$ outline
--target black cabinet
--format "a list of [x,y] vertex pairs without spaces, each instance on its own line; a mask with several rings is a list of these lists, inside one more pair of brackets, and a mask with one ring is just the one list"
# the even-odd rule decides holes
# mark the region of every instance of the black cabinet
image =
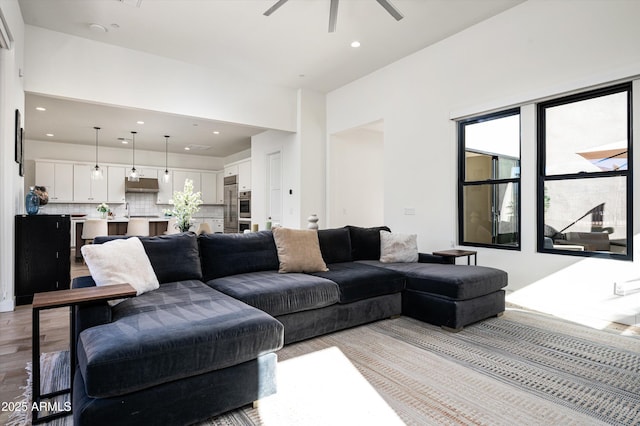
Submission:
[[15,220],[15,289],[17,305],[31,304],[34,293],[66,289],[70,287],[70,217],[66,215],[16,215]]

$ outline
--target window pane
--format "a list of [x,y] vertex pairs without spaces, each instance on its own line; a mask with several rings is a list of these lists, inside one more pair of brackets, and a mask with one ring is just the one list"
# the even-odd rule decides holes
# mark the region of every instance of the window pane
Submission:
[[564,249],[582,251],[600,251],[626,254],[627,222],[626,176],[585,179],[571,179],[545,182],[544,231],[546,248]]
[[518,183],[504,183],[502,184],[486,184],[465,186],[463,190],[463,242],[467,243],[490,244],[509,246],[518,246],[518,199]]
[[520,117],[518,113],[510,116],[492,119],[485,121],[473,122],[464,124],[465,162],[466,181],[476,181],[492,179],[507,179],[519,176],[520,140]]
[[627,113],[628,93],[626,91],[547,108],[545,113],[546,136],[546,175],[552,175],[596,172],[616,170],[627,170],[628,130]]

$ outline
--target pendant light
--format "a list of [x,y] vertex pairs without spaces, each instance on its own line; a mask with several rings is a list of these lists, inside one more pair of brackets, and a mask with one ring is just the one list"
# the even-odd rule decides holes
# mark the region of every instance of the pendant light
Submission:
[[139,176],[137,171],[135,167],[135,136],[137,132],[135,131],[131,131],[132,136],[133,154],[132,165],[132,169],[131,169],[128,177],[128,181],[133,182],[138,182],[139,180]]
[[169,183],[170,179],[170,174],[168,170],[168,141],[169,135],[165,135],[165,171],[163,177],[163,182],[165,183]]
[[103,170],[99,167],[98,162],[98,133],[100,129],[100,127],[94,127],[94,128],[96,132],[96,162],[95,166],[92,170],[91,175],[91,179],[94,180],[99,180],[103,179]]

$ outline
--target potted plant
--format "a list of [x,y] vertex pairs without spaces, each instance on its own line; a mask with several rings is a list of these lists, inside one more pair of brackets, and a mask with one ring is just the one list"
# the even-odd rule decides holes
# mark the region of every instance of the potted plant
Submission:
[[107,215],[110,211],[109,205],[103,202],[97,207],[97,211],[101,213],[101,217],[102,219],[106,219],[107,217]]
[[190,219],[199,210],[199,206],[203,203],[200,192],[193,192],[193,181],[186,178],[183,191],[174,191],[173,199],[169,200],[169,204],[174,205],[173,209],[168,209],[164,210],[164,213],[176,217],[176,227],[182,232],[188,232],[191,226]]

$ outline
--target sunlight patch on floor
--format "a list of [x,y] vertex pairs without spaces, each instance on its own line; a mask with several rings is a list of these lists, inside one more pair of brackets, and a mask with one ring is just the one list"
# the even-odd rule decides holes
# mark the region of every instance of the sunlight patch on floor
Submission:
[[400,425],[404,424],[393,410],[366,380],[344,354],[336,346],[277,363],[278,365],[277,380],[278,392],[274,395],[260,400],[258,408],[260,419],[266,426],[299,425],[354,425],[358,424],[377,425]]
[[615,271],[610,268],[611,263],[595,258],[588,258],[562,269],[507,295],[507,302],[530,309],[542,312],[598,329],[608,328],[612,322],[637,326],[640,322],[640,292],[630,292],[623,296],[614,294],[614,282],[631,281],[637,274],[633,264],[622,263],[616,266]]

